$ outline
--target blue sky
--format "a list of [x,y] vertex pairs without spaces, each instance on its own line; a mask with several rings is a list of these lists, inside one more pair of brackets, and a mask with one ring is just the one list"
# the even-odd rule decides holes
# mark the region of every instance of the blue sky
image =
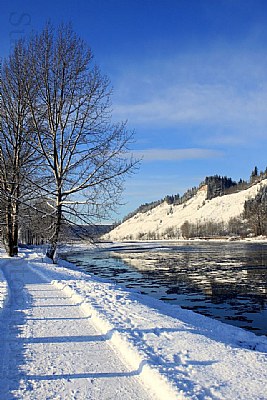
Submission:
[[139,171],[127,181],[123,200],[126,204],[119,209],[118,219],[141,204],[159,199],[167,194],[183,193],[188,188],[197,185],[208,175],[217,174],[246,179],[256,164],[261,170],[267,167],[267,2],[258,0],[80,0],[73,1],[63,0],[40,2],[10,0],[1,6],[0,25],[0,50],[2,57],[8,53],[15,39],[28,33],[33,29],[41,29],[48,18],[55,24],[65,21],[72,21],[74,29],[92,48],[96,62],[109,77],[114,88],[113,105],[113,120],[128,120],[128,127],[135,130],[134,152],[143,158]]

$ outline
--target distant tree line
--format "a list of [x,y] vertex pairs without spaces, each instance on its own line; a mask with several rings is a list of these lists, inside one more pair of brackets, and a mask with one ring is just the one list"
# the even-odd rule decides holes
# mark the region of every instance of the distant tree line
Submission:
[[141,213],[146,213],[161,204],[162,204],[163,200],[161,199],[162,200],[153,201],[149,203],[146,203],[142,204],[136,209],[132,212],[131,212],[124,217],[121,223],[124,222],[129,219],[135,216],[136,214]]
[[199,185],[199,187],[193,187],[189,189],[181,196],[179,194],[173,195],[167,195],[164,199],[163,201],[165,201],[170,205],[179,205],[184,203],[194,197],[197,192],[202,185]]
[[245,237],[249,234],[248,224],[241,218],[237,217],[233,217],[227,222],[229,223],[206,221],[208,222],[200,222],[192,223],[185,221],[180,228],[180,236],[186,239],[193,238],[209,238],[230,236],[231,237]]
[[207,185],[207,199],[209,200],[216,197],[226,194],[227,190],[237,185],[237,183],[230,178],[226,177],[222,177],[218,175],[213,175],[215,176],[210,176],[205,178],[204,184]]

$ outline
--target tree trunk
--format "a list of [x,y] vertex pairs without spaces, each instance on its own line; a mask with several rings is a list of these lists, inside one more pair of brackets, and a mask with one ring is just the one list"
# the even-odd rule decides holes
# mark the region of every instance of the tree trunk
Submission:
[[53,263],[57,262],[56,261],[55,254],[56,256],[56,251],[58,243],[60,230],[61,226],[62,214],[62,208],[61,201],[58,201],[57,209],[56,212],[57,212],[55,226],[55,230],[53,235],[50,241],[50,244],[47,250],[46,255],[49,258],[53,260]]
[[13,256],[17,256],[18,254],[18,230],[19,230],[18,226],[18,222],[16,216],[15,219],[13,227]]
[[19,231],[18,222],[18,203],[12,204],[12,200],[10,195],[6,201],[6,211],[5,209],[6,217],[6,227],[4,236],[4,240],[5,246],[7,253],[10,257],[17,256],[18,254],[18,229]]
[[46,253],[46,256],[52,260],[53,260],[53,263],[55,263],[55,259],[54,258],[56,251],[57,246],[57,242],[56,240],[54,241],[51,240],[51,241]]
[[7,199],[6,214],[6,241],[5,239],[6,246],[6,250],[9,256],[12,257],[14,256],[14,243],[13,232],[12,213],[12,208],[11,199],[9,198]]

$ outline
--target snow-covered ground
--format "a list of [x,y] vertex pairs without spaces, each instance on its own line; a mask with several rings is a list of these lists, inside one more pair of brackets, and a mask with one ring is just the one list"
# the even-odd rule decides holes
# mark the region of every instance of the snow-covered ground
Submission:
[[5,278],[1,268],[0,269],[0,316],[6,304],[6,302],[8,298],[8,287],[7,282]]
[[236,193],[217,197],[210,200],[206,200],[207,194],[207,187],[205,186],[199,189],[196,195],[181,205],[169,205],[165,202],[145,213],[139,213],[127,220],[110,232],[104,236],[104,238],[115,241],[121,240],[138,239],[141,234],[145,234],[152,233],[158,235],[163,238],[168,229],[179,229],[185,221],[192,223],[205,223],[210,221],[217,223],[228,223],[231,218],[238,217],[243,213],[245,201],[255,197],[261,187],[267,185],[267,179],[253,185],[249,188]]
[[0,393],[0,399],[41,399],[136,399],[140,400],[151,399],[203,399],[246,400],[267,399],[267,339],[180,308],[139,294],[134,291],[123,289],[110,282],[106,282],[65,266],[63,260],[57,265],[50,264],[43,256],[32,251],[25,251],[19,258],[10,259],[1,253],[0,266],[8,283],[7,291],[5,279],[1,279],[0,306],[4,309],[0,315],[1,332],[0,341],[0,351],[2,355]]

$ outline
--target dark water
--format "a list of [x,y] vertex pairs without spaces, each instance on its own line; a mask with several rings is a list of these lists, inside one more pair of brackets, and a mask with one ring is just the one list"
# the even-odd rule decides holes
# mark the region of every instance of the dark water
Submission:
[[103,278],[107,278],[129,288],[135,288],[143,293],[173,304],[178,304],[183,307],[194,311],[255,332],[255,333],[267,335],[267,244],[220,243],[200,242],[163,245],[155,243],[129,243],[104,249],[86,250],[64,255],[65,259],[74,263],[83,270]]

